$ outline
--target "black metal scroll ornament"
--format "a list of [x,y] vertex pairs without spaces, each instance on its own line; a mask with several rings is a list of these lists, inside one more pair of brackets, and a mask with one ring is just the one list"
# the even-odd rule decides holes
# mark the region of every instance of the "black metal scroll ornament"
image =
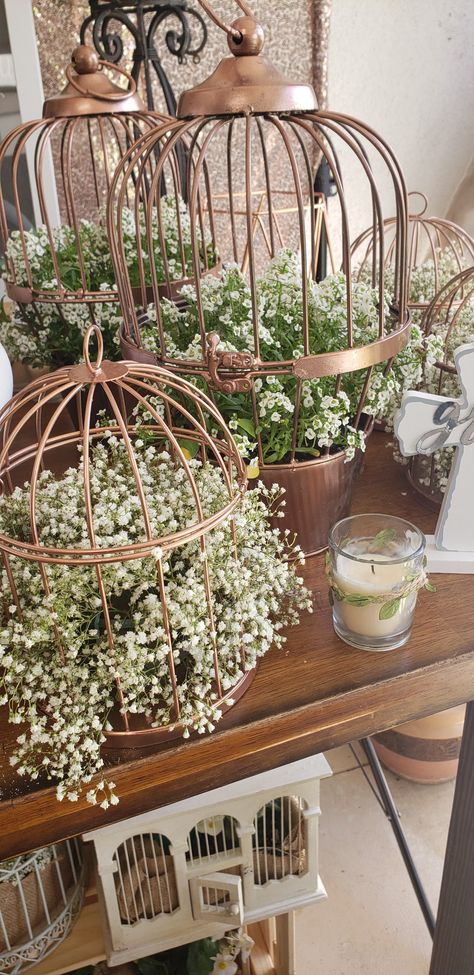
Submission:
[[171,115],[176,115],[177,101],[158,50],[158,45],[163,46],[163,39],[169,53],[178,59],[180,64],[190,57],[197,63],[205,46],[208,34],[206,24],[202,15],[184,0],[138,0],[134,3],[126,0],[89,0],[90,14],[84,21],[80,29],[81,44],[91,39],[100,57],[114,64],[120,63],[124,55],[123,32],[128,33],[133,43],[133,65],[130,72],[136,83],[143,71],[148,109],[155,110],[152,79],[155,72],[164,95],[167,112]]

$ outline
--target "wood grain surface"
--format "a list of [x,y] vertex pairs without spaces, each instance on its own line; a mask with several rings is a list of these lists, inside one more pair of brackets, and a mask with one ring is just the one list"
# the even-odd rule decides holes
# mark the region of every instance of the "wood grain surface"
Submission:
[[[54,786],[32,788],[32,782],[18,778],[8,761],[19,728],[8,725],[5,712],[0,716],[0,859],[108,823],[338,745],[474,698],[474,576],[436,575],[437,594],[420,594],[412,637],[406,647],[387,653],[373,653],[351,649],[336,638],[332,626],[321,555],[308,560],[304,575],[313,595],[314,613],[305,615],[298,627],[290,629],[285,649],[269,653],[261,662],[252,686],[213,735],[173,745],[160,751],[129,752],[113,770],[113,779],[117,784],[120,804],[106,811],[89,805],[82,797],[77,803],[56,801]],[[356,488],[353,511],[378,511],[405,516],[424,530],[433,530],[435,518],[409,486],[402,468],[394,463],[384,435],[375,432],[370,441],[363,474]]]

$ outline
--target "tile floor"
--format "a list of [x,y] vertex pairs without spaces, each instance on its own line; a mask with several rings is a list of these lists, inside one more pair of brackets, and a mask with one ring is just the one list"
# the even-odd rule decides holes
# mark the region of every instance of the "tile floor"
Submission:
[[[345,746],[326,753],[334,775],[321,783],[320,860],[322,878],[328,893],[328,900],[297,912],[297,975],[428,975],[431,942],[389,824],[349,747]],[[409,783],[386,773],[418,868],[434,910],[437,902],[454,787],[454,783],[426,786]],[[363,753],[359,751],[360,760],[364,762]]]

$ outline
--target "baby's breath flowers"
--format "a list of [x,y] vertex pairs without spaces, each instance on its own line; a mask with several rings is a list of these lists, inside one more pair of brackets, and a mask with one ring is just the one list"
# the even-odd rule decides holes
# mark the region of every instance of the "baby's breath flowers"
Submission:
[[[12,761],[20,775],[57,781],[57,798],[75,801],[85,787],[88,801],[105,807],[118,801],[113,784],[104,773],[101,746],[110,727],[119,683],[123,711],[142,715],[156,727],[173,721],[173,690],[169,667],[169,650],[155,562],[161,560],[184,733],[212,731],[220,716],[214,682],[214,643],[217,649],[222,686],[225,692],[272,646],[279,648],[284,644],[283,626],[296,622],[301,609],[310,609],[310,598],[295,570],[301,556],[284,535],[269,527],[268,508],[279,504],[279,489],[263,490],[246,492],[234,514],[235,540],[229,519],[207,533],[206,542],[214,626],[211,633],[205,583],[203,556],[199,540],[143,558],[100,564],[115,649],[110,650],[95,566],[47,565],[49,596],[37,564],[12,557],[10,561],[19,597],[19,610],[10,595],[8,576],[3,570],[0,612],[0,691],[2,703],[8,704],[10,720],[23,725]],[[126,449],[112,428],[90,448],[90,481],[96,546],[109,549],[146,538],[140,501]],[[196,522],[195,500],[186,473],[147,432],[134,441],[136,462],[144,488],[153,537],[160,538]],[[59,480],[46,470],[39,476],[35,506],[39,537],[43,546],[88,549],[89,541],[85,510],[83,458],[76,467],[68,469]],[[229,499],[220,468],[193,458],[190,462],[206,518],[221,510]],[[30,489],[27,485],[0,499],[0,531],[19,540],[27,540]]]
[[[365,450],[364,434],[354,423],[366,373],[362,370],[344,375],[337,390],[333,376],[303,381],[298,411],[297,458],[304,460],[319,456],[323,449],[346,451],[346,460],[351,460],[358,448]],[[270,362],[298,359],[304,354],[303,333],[303,287],[300,257],[284,249],[273,260],[256,284],[261,359]],[[226,265],[219,276],[209,276],[200,283],[206,332],[216,331],[221,339],[221,348],[231,351],[254,350],[252,303],[249,285],[236,265]],[[269,375],[254,382],[264,460],[268,464],[285,462],[291,450],[297,394],[297,380],[291,375]],[[311,354],[333,352],[347,347],[346,277],[338,272],[319,283],[308,279],[309,348]],[[181,309],[164,298],[160,304],[169,357],[199,360],[202,356],[194,285],[187,285],[180,291],[187,304]],[[216,402],[233,432],[243,456],[251,464],[257,452],[257,435],[250,394],[216,395]],[[372,342],[378,337],[378,294],[367,281],[353,283],[353,338],[356,346]],[[379,415],[396,395],[402,375],[412,366],[408,354],[397,365],[398,373],[385,375],[383,365],[375,368],[365,410],[366,414]],[[149,307],[148,322],[141,327],[145,348],[160,354],[154,309]],[[383,310],[389,330],[390,325],[388,300]],[[419,340],[417,332],[412,343]]]

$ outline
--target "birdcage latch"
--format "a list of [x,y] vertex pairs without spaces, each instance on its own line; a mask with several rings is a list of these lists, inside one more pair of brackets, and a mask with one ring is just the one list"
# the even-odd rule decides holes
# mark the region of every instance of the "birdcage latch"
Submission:
[[[249,351],[238,352],[219,350],[220,337],[215,331],[206,335],[208,379],[210,388],[229,394],[240,392],[250,392],[252,385],[252,378],[248,374],[254,366],[254,357]],[[232,378],[224,373],[238,373]]]

